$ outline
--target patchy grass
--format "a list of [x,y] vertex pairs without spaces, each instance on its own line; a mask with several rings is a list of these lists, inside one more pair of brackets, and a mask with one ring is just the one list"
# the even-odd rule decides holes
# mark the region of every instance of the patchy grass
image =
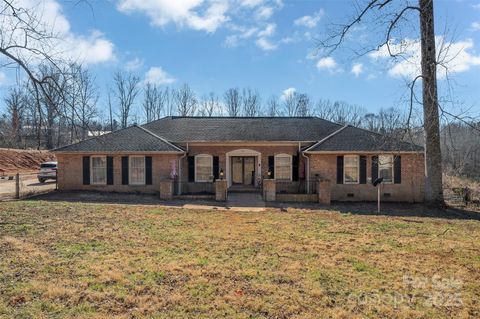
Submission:
[[223,317],[246,318],[390,317],[403,318],[421,318],[480,317],[480,221],[433,218],[372,216],[333,212],[292,210],[285,212],[274,209],[259,213],[218,211],[201,211],[140,206],[87,204],[60,202],[21,201],[0,204],[0,317],[13,318],[65,317],[88,318],[96,317],[215,318]]

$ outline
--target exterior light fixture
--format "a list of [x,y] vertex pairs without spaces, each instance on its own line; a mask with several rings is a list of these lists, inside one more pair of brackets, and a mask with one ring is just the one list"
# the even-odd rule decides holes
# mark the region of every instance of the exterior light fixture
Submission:
[[220,169],[220,179],[223,180],[224,174],[224,173],[223,169]]
[[271,171],[270,168],[267,172],[268,177],[271,178]]

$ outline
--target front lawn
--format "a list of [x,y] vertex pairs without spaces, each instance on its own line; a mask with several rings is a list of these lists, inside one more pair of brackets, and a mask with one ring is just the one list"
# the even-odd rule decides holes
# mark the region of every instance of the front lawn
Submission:
[[0,203],[0,317],[31,318],[90,317],[221,318],[262,318],[379,317],[417,318],[480,317],[480,221],[433,218],[371,216],[336,212],[291,210],[285,212],[275,209],[264,212],[241,212],[192,210],[151,206],[92,204],[38,201]]

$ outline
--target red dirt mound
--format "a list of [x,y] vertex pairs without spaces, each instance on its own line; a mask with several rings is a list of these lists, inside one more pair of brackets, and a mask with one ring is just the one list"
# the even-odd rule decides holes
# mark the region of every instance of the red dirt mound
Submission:
[[27,173],[34,172],[38,171],[40,164],[47,161],[55,161],[56,159],[54,154],[47,151],[28,150],[10,149],[6,149],[0,148],[0,175],[8,175],[18,173]]

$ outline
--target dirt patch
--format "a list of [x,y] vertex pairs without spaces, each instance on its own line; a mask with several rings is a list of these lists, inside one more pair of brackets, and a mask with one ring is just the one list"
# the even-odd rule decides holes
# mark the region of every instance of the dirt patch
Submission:
[[44,162],[51,161],[55,161],[56,159],[55,155],[48,151],[29,150],[9,149],[0,148],[0,175],[9,175],[19,173],[32,173],[38,171],[39,165]]

